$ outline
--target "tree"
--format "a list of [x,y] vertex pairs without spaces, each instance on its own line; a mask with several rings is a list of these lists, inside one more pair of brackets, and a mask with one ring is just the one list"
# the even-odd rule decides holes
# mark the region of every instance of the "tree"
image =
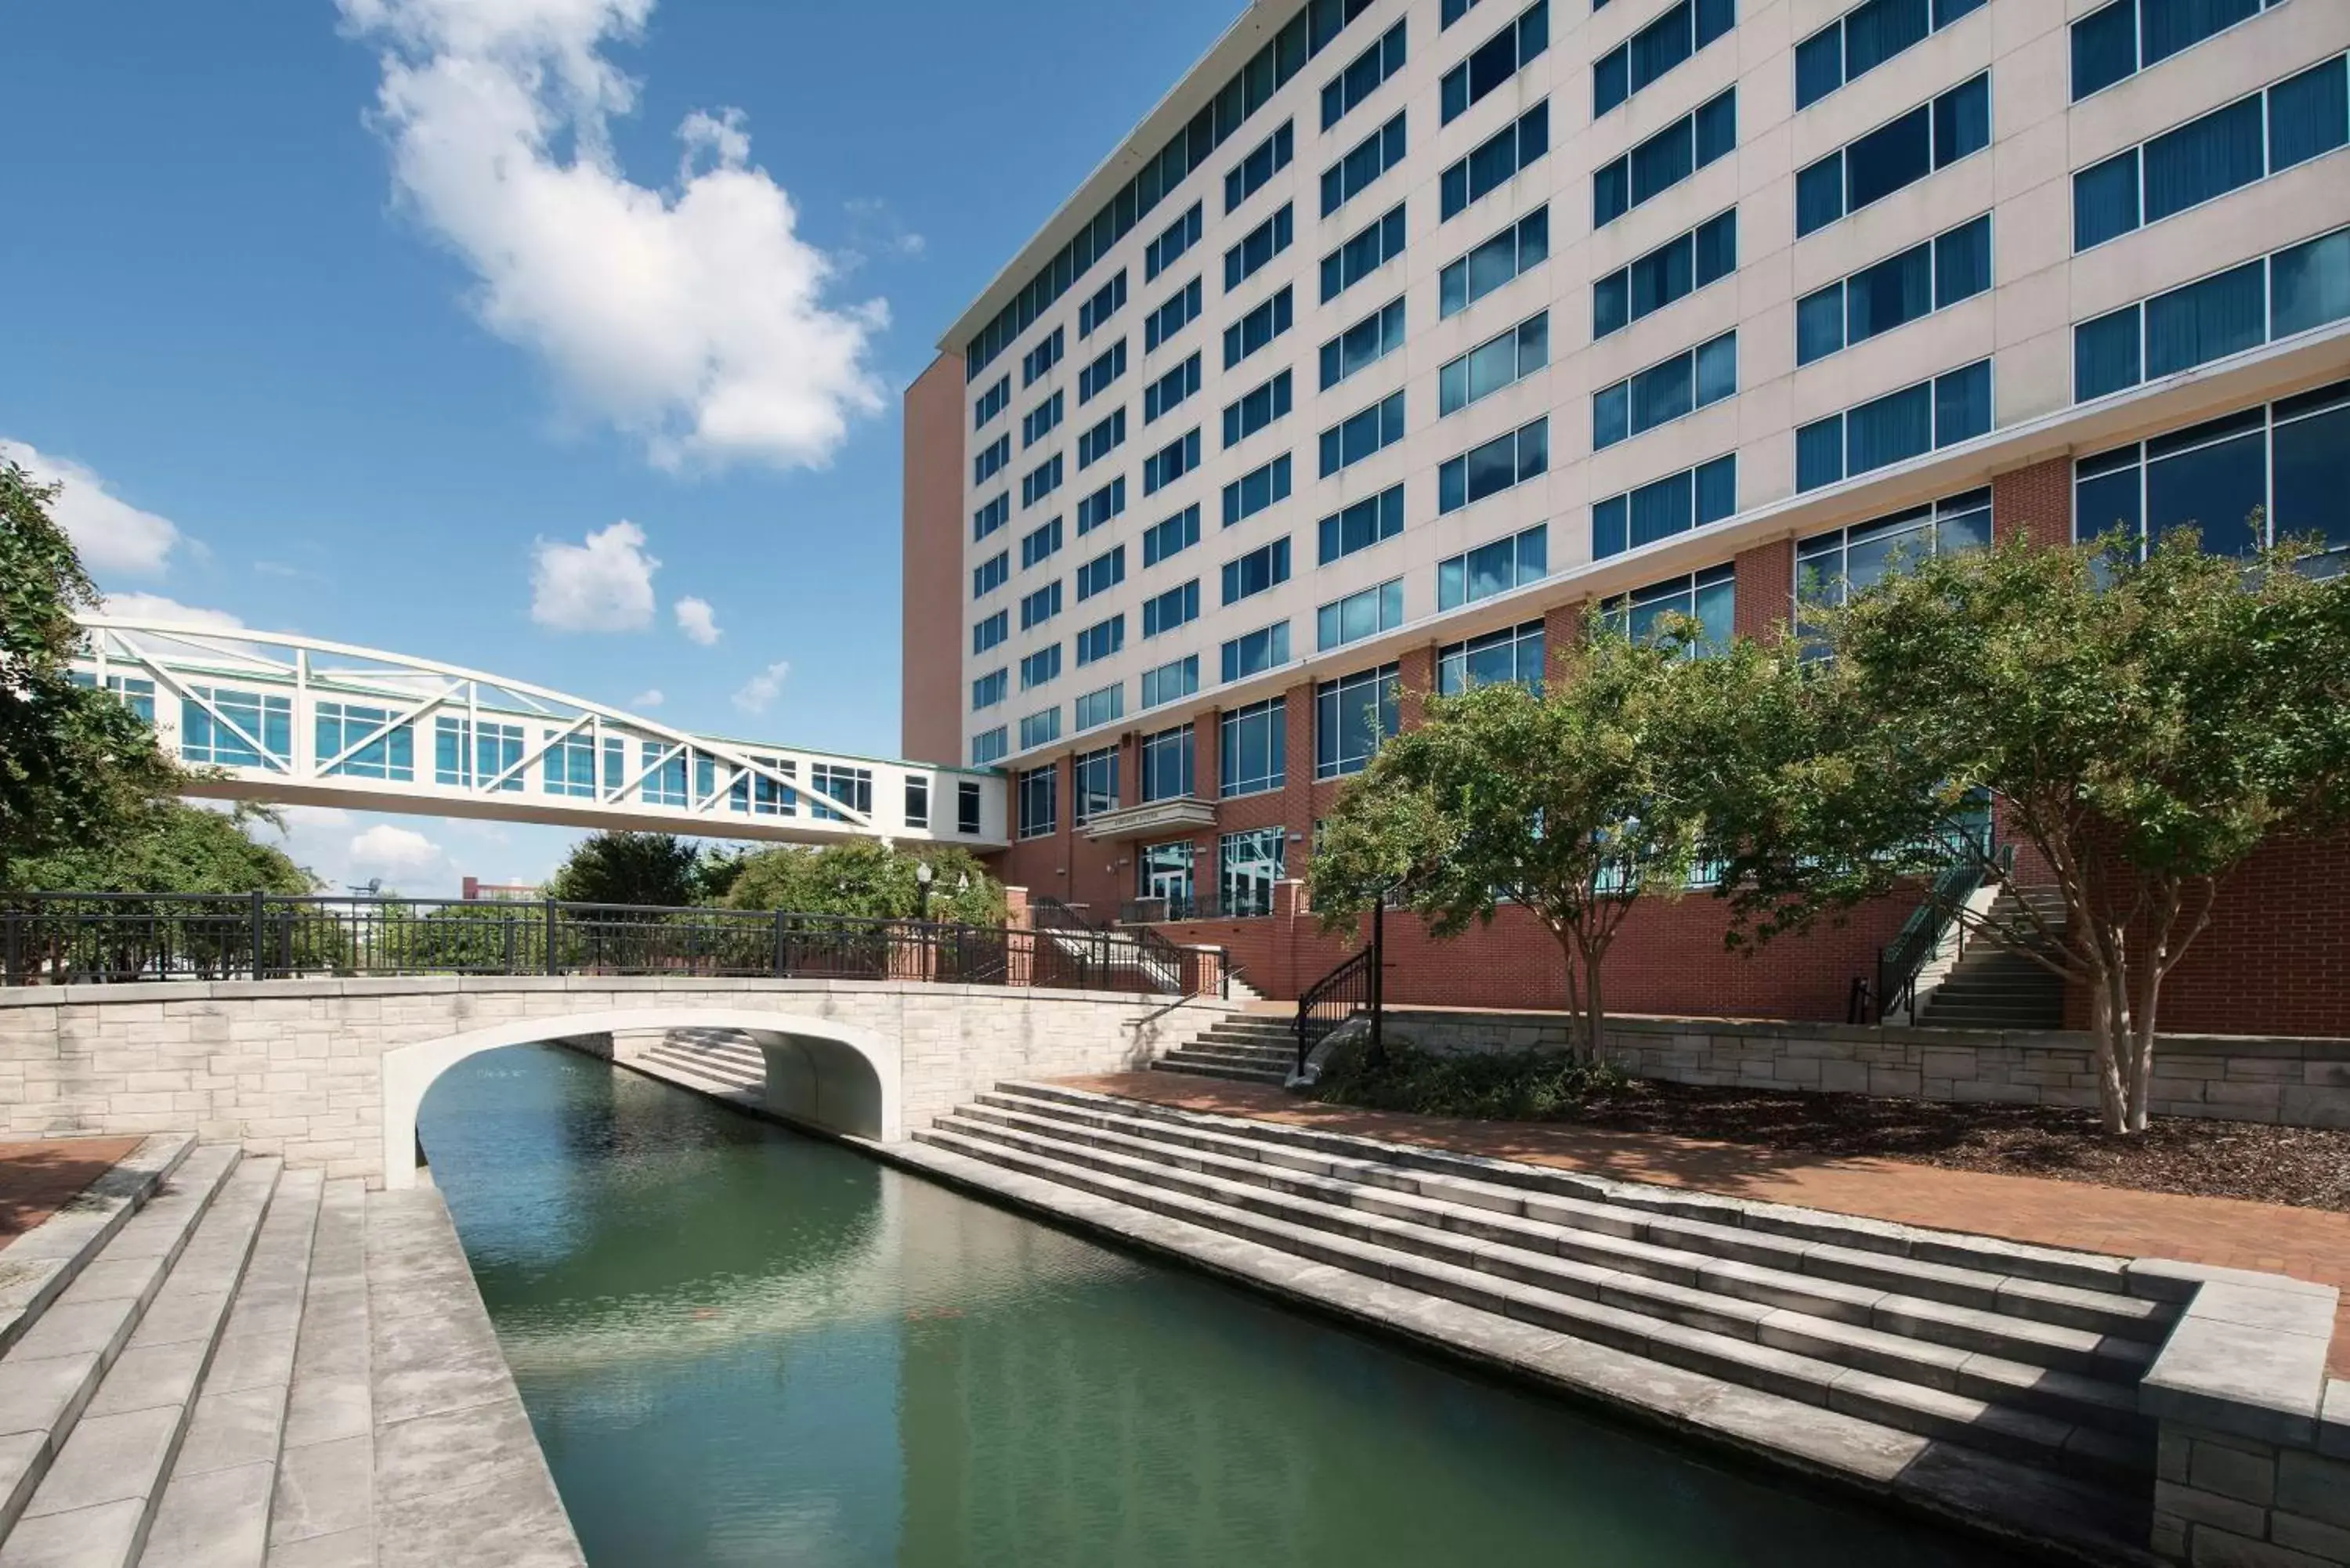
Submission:
[[702,890],[703,851],[693,842],[668,833],[602,831],[580,840],[546,884],[546,895],[559,901],[679,909],[696,903]]
[[68,537],[48,513],[57,487],[36,485],[17,463],[0,461],[0,889],[22,885],[22,862],[74,846],[92,847],[114,841],[142,822],[149,807],[181,784],[179,770],[161,753],[151,728],[112,694],[74,684],[69,664],[83,638],[73,613],[101,602]]
[[238,895],[258,892],[294,897],[317,891],[317,878],[276,846],[255,841],[247,828],[255,821],[283,826],[265,808],[241,804],[223,812],[167,798],[150,802],[102,844],[69,846],[17,864],[22,890]]
[[2209,924],[2219,889],[2256,847],[2276,836],[2329,832],[2350,815],[2350,579],[2305,576],[2287,549],[2250,560],[2203,554],[2192,531],[2180,530],[2139,561],[2115,545],[2043,549],[2015,539],[1991,550],[1929,557],[1815,618],[1830,661],[1815,675],[1810,754],[1783,753],[1769,777],[1750,781],[1756,805],[1729,843],[1728,897],[1767,937],[1970,856],[1986,880],[2013,879],[1983,838],[1949,830],[1965,802],[1990,797],[2001,832],[2047,867],[2063,897],[2064,920],[2043,920],[2027,901],[2017,915],[1995,919],[1954,899],[1943,914],[2087,991],[2104,1125],[2114,1134],[2145,1130],[2162,984]]
[[968,850],[952,845],[899,849],[873,839],[851,839],[821,847],[776,846],[747,855],[723,902],[730,908],[879,919],[912,919],[920,906],[917,867],[928,862],[934,874],[927,909],[932,920],[985,926],[1001,924],[1005,908],[1003,889]]
[[1489,923],[1504,898],[1525,907],[1560,944],[1578,1052],[1594,1058],[1605,1044],[1604,961],[1626,918],[1644,892],[1680,893],[1696,864],[1699,826],[1672,786],[1673,760],[1661,750],[1681,702],[1673,694],[1696,670],[1678,631],[1656,644],[1636,644],[1610,632],[1595,635],[1573,651],[1540,695],[1512,683],[1429,700],[1426,723],[1387,740],[1324,823],[1312,872],[1314,901],[1326,929],[1347,925],[1381,897],[1393,897],[1424,918],[1437,938],[1457,937],[1473,922]]

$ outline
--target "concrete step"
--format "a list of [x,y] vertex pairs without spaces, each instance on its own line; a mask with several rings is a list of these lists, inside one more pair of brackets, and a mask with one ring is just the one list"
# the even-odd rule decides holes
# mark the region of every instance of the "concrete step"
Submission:
[[192,1134],[151,1135],[128,1156],[33,1229],[8,1244],[5,1264],[0,1264],[0,1355],[5,1355],[168,1179],[197,1146]]
[[95,1258],[79,1267],[73,1282],[47,1303],[0,1361],[0,1539],[4,1539],[25,1511],[108,1372],[116,1365],[147,1309],[181,1258],[239,1158],[234,1145],[212,1145],[180,1150],[174,1168],[134,1215],[120,1224]]
[[1169,1056],[1197,1064],[1253,1068],[1287,1069],[1295,1064],[1295,1053],[1258,1052],[1241,1050],[1224,1046],[1203,1046],[1194,1044],[1169,1053]]
[[1295,1054],[1295,1037],[1289,1033],[1259,1035],[1239,1034],[1217,1029],[1197,1037],[1192,1044],[1197,1047],[1244,1053],[1259,1053],[1270,1054]]
[[1170,1055],[1149,1064],[1151,1070],[1202,1077],[1280,1085],[1286,1081],[1286,1073],[1281,1070],[1190,1062]]
[[2012,1376],[1977,1380],[1966,1366],[1972,1355],[2068,1376],[2046,1381],[2049,1399],[2064,1407],[2087,1406],[2095,1420],[2137,1431],[2127,1401],[2071,1386],[2076,1381],[2136,1380],[2154,1350],[2110,1331],[2118,1326],[2141,1329],[2160,1309],[2126,1298],[2070,1303],[2100,1326],[2074,1328],[1576,1228],[1437,1198],[1409,1195],[1069,1125],[1020,1111],[981,1106],[966,1107],[943,1126],[1144,1180],[1161,1180],[1196,1195],[1576,1295],[1593,1295],[1629,1310],[1674,1319],[1932,1386],[1959,1390],[1972,1381],[1991,1393],[2018,1381]]
[[339,1179],[328,1182],[321,1197],[274,1471],[267,1525],[268,1564],[371,1563],[376,1561],[370,1478],[374,1426],[369,1307],[365,1266],[366,1189],[362,1179]]
[[220,1339],[195,1399],[187,1433],[165,1486],[140,1563],[141,1568],[262,1568],[300,1322],[308,1288],[314,1243],[325,1181],[323,1171],[307,1170],[282,1174]]
[[736,1062],[663,1046],[656,1046],[645,1052],[643,1059],[688,1078],[693,1085],[715,1092],[733,1092],[760,1086],[764,1081],[764,1061],[753,1067]]
[[1893,1428],[2051,1468],[2108,1478],[2137,1475],[2152,1461],[2138,1441],[2030,1412],[1825,1361],[1764,1342],[1742,1329],[1738,1316],[1691,1300],[1679,1314],[1658,1314],[1627,1306],[1622,1276],[1586,1293],[1552,1287],[1568,1282],[1555,1275],[1541,1285],[1440,1257],[1409,1244],[1415,1238],[1371,1226],[1374,1240],[1200,1195],[1197,1182],[1171,1182],[1163,1168],[1146,1166],[1126,1174],[1069,1145],[1047,1152],[983,1136],[951,1119],[916,1134],[919,1141],[1367,1276],[1617,1349]]
[[[129,1335],[0,1548],[0,1568],[43,1568],[64,1561],[91,1568],[129,1568],[139,1560],[235,1294],[239,1290],[281,1171],[276,1158],[239,1159],[230,1151],[234,1168]],[[42,1331],[38,1325],[24,1343],[30,1346]]]

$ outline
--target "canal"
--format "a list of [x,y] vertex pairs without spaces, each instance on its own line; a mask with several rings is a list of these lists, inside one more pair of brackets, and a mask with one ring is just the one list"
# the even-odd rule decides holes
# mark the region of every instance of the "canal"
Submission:
[[1203,1278],[1075,1238],[646,1078],[552,1047],[515,1047],[475,1057],[449,1072],[428,1098],[421,1134],[560,1490],[594,1568],[754,1564],[795,1568],[1323,1565],[1573,1564],[1584,1568],[1757,1568],[1843,1563],[1950,1568],[2009,1561],[1990,1549],[1737,1469],[1551,1400],[1458,1373]]

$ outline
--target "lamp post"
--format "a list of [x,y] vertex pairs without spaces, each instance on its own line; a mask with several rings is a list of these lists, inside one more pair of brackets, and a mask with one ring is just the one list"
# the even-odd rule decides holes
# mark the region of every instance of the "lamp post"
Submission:
[[917,920],[922,922],[928,922],[928,906],[931,885],[935,877],[935,870],[928,861],[918,863],[915,873],[918,901]]

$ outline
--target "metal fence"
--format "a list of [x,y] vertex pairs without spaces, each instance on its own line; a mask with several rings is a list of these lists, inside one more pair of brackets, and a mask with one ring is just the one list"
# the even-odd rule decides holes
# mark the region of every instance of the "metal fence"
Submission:
[[14,986],[213,980],[433,975],[628,975],[831,979],[1070,988],[1150,994],[1225,994],[1227,966],[1217,950],[1176,950],[1107,932],[1077,942],[1027,929],[794,913],[537,901],[515,903],[399,898],[91,893],[0,894],[0,983]]

